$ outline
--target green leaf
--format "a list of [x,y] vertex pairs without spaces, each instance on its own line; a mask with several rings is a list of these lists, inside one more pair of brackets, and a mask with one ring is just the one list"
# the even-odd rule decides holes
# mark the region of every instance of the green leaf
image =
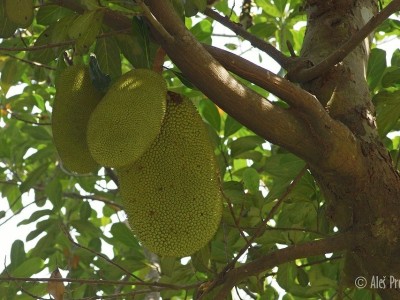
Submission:
[[376,104],[377,118],[378,131],[380,136],[383,137],[395,126],[397,122],[400,117],[400,91],[391,92],[383,91],[374,96],[373,100]]
[[15,240],[11,246],[10,257],[12,268],[14,268],[18,266],[23,263],[23,262],[26,258],[26,254],[24,248],[24,243],[20,240]]
[[96,46],[94,52],[96,56],[98,62],[102,71],[111,76],[111,79],[115,79],[121,75],[121,59],[119,50],[118,45],[114,37],[105,37],[107,38],[97,39]]
[[2,70],[1,71],[1,87],[3,90],[4,94],[6,94],[11,86],[15,85],[16,84],[21,80],[21,76],[24,71],[24,69],[17,60],[7,60]]
[[92,209],[88,201],[84,201],[80,207],[80,218],[83,220],[87,220],[89,219],[91,215]]
[[0,2],[0,38],[7,38],[13,35],[17,29],[18,25],[12,22],[7,16],[5,12],[5,2],[6,1],[2,0]]
[[18,27],[25,28],[32,24],[34,17],[34,5],[33,0],[3,0],[5,3],[5,10],[10,20],[18,25]]
[[247,136],[241,137],[233,141],[229,144],[229,146],[232,152],[231,155],[232,157],[236,157],[240,154],[249,150],[252,150],[259,146],[261,146],[266,141],[264,139],[258,136],[252,135],[254,136]]
[[43,164],[28,174],[27,178],[24,181],[20,186],[20,189],[21,193],[25,193],[26,192],[33,187],[46,172],[49,166],[49,164]]
[[51,23],[47,29],[42,32],[35,42],[33,46],[43,46],[46,48],[36,51],[31,51],[28,56],[30,60],[42,63],[43,64],[47,64],[54,60],[58,58],[65,49],[71,45],[60,45],[59,47],[45,47],[46,46],[53,44],[62,43],[70,39],[68,36],[68,32],[72,23],[76,19],[76,15],[70,15],[61,19],[56,23]]
[[196,6],[193,2],[194,1],[189,0],[184,2],[185,15],[186,17],[190,17],[194,16],[199,12]]
[[379,85],[382,76],[387,66],[386,63],[386,51],[383,50],[378,48],[373,48],[371,52],[369,59],[367,71],[367,79],[370,89],[373,90]]
[[12,271],[12,276],[17,277],[29,277],[36,273],[40,272],[43,268],[44,266],[44,262],[41,258],[37,257],[33,257],[26,260]]
[[48,198],[53,205],[56,210],[62,206],[62,186],[58,179],[56,178],[55,178],[52,180],[46,185],[45,192]]
[[225,120],[224,135],[225,139],[226,138],[241,129],[244,126],[237,121],[229,115],[228,114]]
[[132,248],[136,248],[138,247],[138,243],[133,234],[131,230],[123,223],[115,223],[111,228],[111,234],[118,240],[127,246]]
[[27,124],[20,130],[25,133],[34,139],[44,141],[53,139],[52,138],[50,134],[44,127],[40,126],[32,126],[31,124]]
[[264,23],[265,22],[261,23],[258,23],[253,26],[252,25],[249,29],[249,32],[261,38],[269,38],[274,37],[277,30],[277,25],[274,23],[268,23],[270,22]]
[[75,220],[70,223],[82,236],[89,237],[98,237],[101,232],[100,228],[95,226],[95,225],[87,220],[83,220],[82,219],[78,220]]
[[176,271],[177,259],[173,257],[162,257],[160,260],[160,268],[162,268],[163,272],[165,275],[170,277],[173,276]]
[[33,212],[32,214],[29,218],[24,220],[19,223],[18,224],[17,226],[30,224],[36,221],[42,217],[44,216],[48,216],[52,214],[52,210],[46,209],[45,210],[41,210]]
[[392,55],[391,62],[391,66],[395,66],[400,67],[400,49],[396,49],[393,53]]
[[271,176],[269,176],[273,183],[268,185],[269,190],[268,199],[273,199],[278,197],[285,191],[287,187],[293,179],[297,176],[304,166],[305,162],[299,158],[292,154],[277,154],[270,157],[268,157],[265,163],[265,172]]
[[194,267],[197,271],[205,273],[210,274],[210,262],[211,254],[210,247],[211,246],[207,245],[195,253],[191,256],[191,261]]
[[274,3],[276,7],[282,15],[284,14],[286,5],[287,4],[287,0],[274,0]]
[[66,16],[73,14],[73,12],[60,6],[56,5],[44,5],[39,7],[39,9],[36,15],[36,20],[38,24],[45,25],[50,25],[57,22],[57,21]]
[[253,168],[249,168],[251,167],[244,169],[243,175],[242,173],[243,179],[244,187],[250,191],[251,193],[255,194],[258,192],[259,188],[260,176],[258,172]]
[[281,13],[276,6],[269,1],[265,0],[256,0],[256,4],[263,9],[263,10],[266,14],[271,16],[274,17],[281,17],[282,15]]
[[213,28],[211,22],[206,19],[201,21],[194,26],[190,29],[191,33],[195,36],[198,41],[205,43],[211,43],[211,37],[213,30]]
[[132,20],[132,28],[133,34],[136,38],[139,45],[141,49],[142,57],[142,64],[148,68],[150,69],[152,64],[151,55],[149,35],[148,36],[149,31],[147,25],[141,18],[135,17]]
[[201,12],[202,12],[206,9],[207,5],[207,0],[188,0],[192,2],[197,9]]
[[204,119],[218,132],[220,131],[221,121],[220,115],[218,110],[216,106],[212,101],[208,99],[203,99],[199,104],[199,110]]
[[400,85],[400,68],[398,67],[392,67],[388,69],[387,69],[382,78],[381,83],[382,81],[382,86],[386,88],[398,85]]
[[191,89],[197,90],[197,89],[184,75],[180,72],[170,69],[171,72],[174,73],[185,86]]
[[280,265],[278,268],[277,276],[276,278],[277,282],[283,289],[288,290],[293,286],[295,278],[297,277],[297,267],[294,262],[291,262]]
[[185,17],[185,11],[184,2],[186,2],[187,1],[177,0],[170,0],[172,3],[175,11],[182,21],[184,21]]
[[297,280],[301,286],[306,287],[309,283],[309,278],[307,274],[304,270],[303,268],[298,268]]
[[76,18],[68,30],[68,34],[71,38],[76,40],[75,47],[78,54],[83,54],[88,52],[90,47],[94,42],[96,38],[99,33],[102,23],[104,12],[103,10],[94,10],[92,11],[88,11],[81,15]]

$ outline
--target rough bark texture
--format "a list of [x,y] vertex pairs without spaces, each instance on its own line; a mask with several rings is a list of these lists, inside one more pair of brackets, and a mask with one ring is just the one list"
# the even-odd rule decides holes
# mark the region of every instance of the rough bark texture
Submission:
[[[323,76],[304,85],[306,89],[316,96],[326,108],[332,117],[346,125],[357,138],[364,161],[364,171],[344,177],[340,169],[327,172],[316,165],[310,166],[329,204],[329,218],[342,230],[349,230],[355,228],[367,230],[368,234],[363,244],[355,249],[350,249],[347,270],[347,277],[364,275],[369,278],[374,275],[400,278],[400,269],[398,229],[400,224],[400,180],[398,172],[393,168],[390,156],[378,138],[374,116],[374,109],[365,76],[369,52],[370,40],[366,41],[347,56],[344,61]],[[348,1],[328,1],[308,1],[307,10],[308,24],[301,55],[316,65],[342,43],[347,40],[377,12],[376,2],[370,0]],[[381,295],[386,299],[399,299],[400,291],[393,289],[381,290]],[[354,271],[354,264],[358,265],[359,274]],[[352,278],[347,278],[349,283],[354,284]],[[347,157],[341,157],[345,164]]]

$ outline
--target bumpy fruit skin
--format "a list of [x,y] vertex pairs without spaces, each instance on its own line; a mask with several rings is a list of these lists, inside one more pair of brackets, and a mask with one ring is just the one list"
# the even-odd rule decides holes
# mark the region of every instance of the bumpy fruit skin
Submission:
[[120,188],[122,199],[129,222],[134,233],[144,246],[153,252],[163,256],[172,257],[184,257],[192,254],[207,244],[216,232],[220,222],[222,211],[222,198],[219,186],[216,161],[214,155],[214,150],[208,136],[207,130],[200,116],[192,103],[176,94],[169,93],[166,115],[159,135],[151,146],[132,166],[119,170]]
[[95,109],[88,123],[87,138],[90,152],[95,160],[101,165],[111,167],[120,167],[132,164],[135,160],[141,156],[154,140],[159,133],[165,113],[167,88],[166,83],[161,75],[153,71],[145,69],[136,69],[126,73],[117,80],[110,88],[99,105]]
[[94,88],[91,82],[88,67],[79,65],[69,67],[63,71],[57,79],[56,86],[56,93],[53,106],[52,123],[53,140],[64,167],[69,170],[78,173],[83,174],[96,171],[98,165],[90,154],[87,144],[86,137],[86,133],[87,123],[92,112],[100,101],[102,97],[101,93]]

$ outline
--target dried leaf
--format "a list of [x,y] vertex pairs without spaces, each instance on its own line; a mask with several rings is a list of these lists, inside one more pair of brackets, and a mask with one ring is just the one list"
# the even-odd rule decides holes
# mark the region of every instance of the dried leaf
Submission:
[[[65,289],[63,282],[53,281],[49,281],[48,284],[47,289],[49,294],[54,297],[55,300],[63,300],[63,296]],[[50,277],[51,278],[62,278],[61,273],[60,273],[58,268],[56,268],[52,273]]]

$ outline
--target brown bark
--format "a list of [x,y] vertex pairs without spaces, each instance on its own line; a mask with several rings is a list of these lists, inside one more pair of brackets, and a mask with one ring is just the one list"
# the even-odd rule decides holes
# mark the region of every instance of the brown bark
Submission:
[[[351,250],[356,259],[361,274],[369,278],[374,275],[387,278],[391,275],[400,278],[400,267],[398,255],[400,248],[397,230],[400,224],[399,218],[400,210],[399,202],[400,184],[399,174],[394,168],[388,153],[378,138],[374,116],[374,109],[365,77],[368,59],[370,40],[366,39],[339,64],[322,76],[302,86],[316,96],[327,109],[332,117],[346,125],[356,137],[361,146],[361,152],[357,154],[363,157],[366,172],[342,178],[340,168],[329,174],[314,164],[311,169],[329,204],[329,217],[342,231],[355,228],[364,229],[367,235],[363,244]],[[371,18],[377,11],[376,3],[369,0],[357,1],[309,1],[308,12],[308,24],[302,51],[302,57],[310,60],[313,64],[317,64],[336,49],[342,43],[347,40],[368,21],[366,11]],[[383,299],[398,299],[400,292],[394,289],[380,290]]]

